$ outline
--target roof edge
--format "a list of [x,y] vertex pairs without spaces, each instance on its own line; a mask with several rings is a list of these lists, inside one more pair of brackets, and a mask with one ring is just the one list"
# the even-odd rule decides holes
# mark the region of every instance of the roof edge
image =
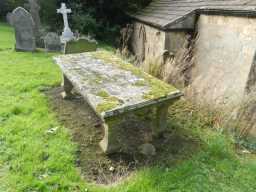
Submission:
[[183,16],[182,16],[175,20],[165,25],[160,25],[156,23],[152,22],[146,21],[137,17],[136,14],[129,14],[127,15],[134,19],[145,24],[147,24],[153,27],[163,30],[184,30],[191,29],[191,27],[186,28],[186,27],[183,28],[179,26],[179,27],[176,28],[171,26],[176,25],[177,27],[179,23],[187,19],[188,17],[193,16],[193,14],[197,15],[204,14],[213,15],[230,16],[249,17],[256,17],[256,9],[254,10],[239,10],[221,9],[203,8],[202,8],[191,11],[190,13],[189,13]]

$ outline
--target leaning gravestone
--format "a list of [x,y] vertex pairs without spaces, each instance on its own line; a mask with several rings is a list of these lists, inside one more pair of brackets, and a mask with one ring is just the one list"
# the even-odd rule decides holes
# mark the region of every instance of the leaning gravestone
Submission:
[[44,41],[46,51],[50,52],[61,51],[61,42],[60,38],[57,33],[51,32],[49,33],[45,36]]
[[81,53],[85,52],[89,52],[96,51],[97,49],[97,42],[94,40],[87,38],[80,38],[80,39],[69,41],[65,43],[64,48],[64,53],[67,54]]
[[34,30],[34,22],[32,17],[30,13],[23,8],[21,7],[17,7],[12,13],[12,20],[13,26],[15,30],[16,46],[16,50],[21,51],[35,51],[36,47],[35,37]]

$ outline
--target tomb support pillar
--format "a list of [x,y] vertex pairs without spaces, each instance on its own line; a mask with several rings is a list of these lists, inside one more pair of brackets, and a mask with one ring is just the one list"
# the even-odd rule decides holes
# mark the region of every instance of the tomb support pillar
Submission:
[[110,128],[108,124],[104,123],[103,125],[104,131],[104,137],[100,143],[100,146],[103,151],[107,154],[112,154],[110,153],[116,152],[116,150],[120,147],[117,145],[112,144],[113,140],[114,141],[112,137],[111,137],[113,133],[114,130],[113,130],[111,126]]
[[62,85],[64,90],[65,91],[61,93],[61,94],[63,98],[64,99],[68,99],[72,98],[73,94],[72,95],[73,86],[69,79],[64,75],[63,76],[63,80]]
[[158,106],[157,105],[156,112],[156,116],[155,123],[153,127],[153,136],[156,137],[157,137],[167,129],[167,121],[168,111],[170,104],[166,103]]

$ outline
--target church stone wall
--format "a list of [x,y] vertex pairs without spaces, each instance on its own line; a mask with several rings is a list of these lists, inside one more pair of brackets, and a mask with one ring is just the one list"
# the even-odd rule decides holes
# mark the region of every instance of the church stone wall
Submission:
[[194,66],[191,76],[192,81],[190,86],[189,93],[193,95],[198,100],[209,104],[220,105],[227,105],[231,106],[239,104],[244,97],[248,79],[253,62],[254,56],[256,52],[256,19],[252,18],[225,16],[220,16],[200,15],[197,26],[198,34],[194,50]]
[[187,42],[187,32],[183,31],[170,31],[172,32],[167,32],[166,35],[165,49],[173,53],[173,54],[177,54],[180,50],[184,48],[184,47]]
[[134,30],[132,38],[132,50],[137,57],[137,58],[141,58],[142,60],[154,57],[157,57],[162,54],[165,48],[165,32],[144,24],[143,23],[135,22],[134,25]]
[[255,97],[256,67],[255,63],[256,43],[256,19],[245,17],[201,15],[198,21],[197,30],[198,34],[193,52],[194,62],[194,66],[192,70],[190,86],[188,87],[187,92],[188,97],[193,99],[198,104],[211,106],[213,108],[218,108],[227,115],[226,119],[233,119],[237,121],[241,128],[240,133],[243,137],[249,134],[256,137],[256,128],[255,124],[256,118],[256,101]]
[[170,55],[178,53],[183,46],[186,41],[186,32],[169,32],[163,31],[145,24],[138,22],[134,22],[134,29],[132,37],[132,41],[131,47],[134,54],[139,62],[139,64],[145,71],[150,73],[155,76],[163,79],[167,79],[166,77],[171,69],[169,66],[166,66],[164,54],[170,53]]

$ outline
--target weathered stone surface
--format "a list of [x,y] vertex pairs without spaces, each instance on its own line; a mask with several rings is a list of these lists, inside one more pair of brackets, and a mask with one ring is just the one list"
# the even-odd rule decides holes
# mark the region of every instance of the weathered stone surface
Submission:
[[157,0],[159,1],[154,1],[150,4],[145,9],[141,10],[134,14],[130,14],[130,16],[143,23],[147,23],[148,25],[168,31],[173,30],[193,30],[195,26],[195,22],[197,21],[196,16],[204,13],[216,15],[216,14],[223,15],[227,15],[227,13],[233,15],[246,16],[255,15],[255,9],[254,11],[255,4],[254,0],[249,1],[225,0],[194,0],[178,1],[180,2],[169,0]]
[[[146,105],[153,103],[157,103],[171,99],[175,95],[180,93],[177,89],[145,73],[128,63],[123,61],[115,56],[103,51],[95,52],[79,54],[72,54],[55,57],[55,60],[69,80],[79,89],[83,96],[87,98],[91,104],[95,109],[99,109],[98,112],[103,113],[108,116],[110,115],[120,108],[120,112],[127,108],[133,108],[140,107],[142,103]],[[109,98],[109,103],[117,101],[117,103],[113,108],[100,110],[100,106],[106,102]]]
[[[149,136],[141,136],[141,140],[137,139],[134,142],[134,136],[131,136],[131,132],[136,133],[132,135],[140,134],[138,132],[147,129],[151,132],[150,136],[156,136],[166,128],[166,118],[168,106],[176,99],[182,95],[177,89],[143,72],[139,69],[108,52],[102,51],[91,52],[80,54],[72,54],[55,57],[55,61],[61,68],[64,74],[64,87],[66,95],[70,95],[72,89],[70,85],[72,84],[76,90],[82,95],[94,110],[98,116],[102,119],[105,130],[105,136],[100,144],[103,151],[107,153],[120,152],[126,152],[130,153],[139,149],[142,144],[147,143],[150,139],[144,140]],[[149,150],[149,154],[153,154],[153,150]]]
[[79,53],[87,52],[96,51],[97,47],[97,42],[88,38],[81,38],[76,40],[70,41],[65,43],[64,49],[64,53],[66,54]]
[[61,43],[60,38],[57,33],[51,32],[49,33],[45,36],[44,41],[46,51],[50,51],[48,52],[54,51],[52,52],[57,51],[61,51]]
[[135,55],[139,62],[144,64],[143,65],[143,69],[144,67],[145,71],[149,72],[149,66],[146,66],[146,63],[143,63],[145,60],[149,61],[161,56],[165,49],[165,44],[166,32],[160,30],[138,22],[134,22],[134,29],[131,41],[131,46],[132,50],[135,54]]
[[201,15],[198,21],[198,37],[195,44],[194,55],[194,63],[191,75],[191,83],[187,91],[188,95],[196,101],[205,105],[209,105],[217,107],[222,107],[226,110],[230,108],[233,110],[234,106],[239,106],[246,94],[246,90],[247,84],[250,79],[250,73],[253,68],[254,57],[256,48],[256,22],[255,18],[239,17],[215,16]]
[[34,29],[34,22],[32,17],[29,12],[27,12],[24,8],[20,7],[17,7],[12,13],[12,20],[13,26],[15,30],[16,46],[16,50],[21,51],[35,51],[36,47]]
[[152,156],[156,155],[156,151],[155,147],[151,144],[149,143],[147,143],[140,146],[140,152],[144,155],[148,156]]

